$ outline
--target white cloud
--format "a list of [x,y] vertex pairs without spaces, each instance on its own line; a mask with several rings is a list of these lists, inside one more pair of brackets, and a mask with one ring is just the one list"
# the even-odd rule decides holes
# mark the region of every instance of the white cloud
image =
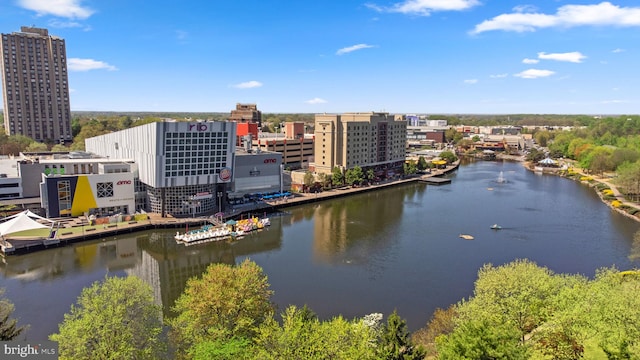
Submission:
[[627,51],[625,49],[617,48],[612,51],[614,53],[619,53]]
[[39,15],[37,16],[51,15],[59,17],[70,18],[85,19],[91,16],[95,12],[91,9],[81,5],[82,0],[18,0],[18,6],[34,11]]
[[240,83],[238,84],[232,85],[232,87],[240,89],[245,89],[262,87],[263,85],[261,82],[257,81],[249,81],[247,82]]
[[539,62],[539,60],[538,59],[534,59],[526,58],[522,60],[522,63],[529,64],[535,64]]
[[478,79],[467,79],[463,81],[465,82],[463,83],[468,84],[476,84],[478,81]]
[[336,55],[341,55],[349,53],[355,51],[368,48],[371,48],[375,47],[373,45],[363,44],[359,44],[339,49],[336,53]]
[[327,103],[327,101],[321,98],[317,98],[318,97],[305,101],[305,103],[310,104],[322,104]]
[[557,53],[552,53],[548,54],[544,52],[538,52],[538,59],[551,60],[567,62],[580,63],[587,57],[579,52]]
[[456,11],[465,10],[480,4],[480,0],[406,0],[401,2],[393,4],[392,6],[381,6],[374,4],[366,4],[364,5],[376,11],[382,12],[399,13],[407,14],[411,15],[428,16],[433,12],[442,11]]
[[600,102],[603,104],[613,104],[628,103],[628,101],[623,100],[619,100],[615,99],[617,100],[605,100]]
[[558,8],[556,14],[528,13],[516,12],[508,14],[502,14],[478,24],[470,33],[475,34],[487,31],[499,30],[520,32],[533,31],[543,28],[560,27],[593,26],[606,26],[627,27],[640,26],[640,7],[622,7],[614,5],[609,2],[600,2],[602,3],[587,5],[565,5]]
[[88,71],[92,70],[105,69],[111,71],[117,70],[116,66],[109,65],[108,63],[101,61],[90,59],[69,58],[67,62],[68,68],[71,71]]
[[513,10],[514,12],[519,13],[534,13],[537,11],[537,7],[533,5],[518,5],[513,8]]
[[552,75],[556,72],[549,70],[533,69],[529,69],[524,71],[517,74],[514,74],[514,76],[527,79],[532,79],[551,76]]
[[490,78],[505,78],[509,75],[507,73],[503,73],[501,74],[496,74],[490,75]]

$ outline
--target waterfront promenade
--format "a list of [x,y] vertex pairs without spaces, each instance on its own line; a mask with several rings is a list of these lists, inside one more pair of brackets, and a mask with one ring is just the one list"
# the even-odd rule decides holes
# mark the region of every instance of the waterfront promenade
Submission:
[[2,255],[25,253],[87,240],[96,239],[113,236],[123,233],[162,228],[186,229],[191,226],[199,226],[219,220],[225,221],[231,219],[260,215],[293,206],[347,196],[359,193],[375,191],[390,187],[421,181],[434,184],[445,183],[449,181],[439,177],[457,169],[459,165],[459,160],[454,163],[441,169],[432,169],[430,173],[387,181],[365,186],[352,187],[346,186],[317,193],[293,193],[290,197],[278,199],[257,201],[249,204],[236,205],[226,210],[217,218],[210,216],[183,218],[177,218],[170,216],[163,217],[156,213],[148,213],[148,218],[144,220],[136,220],[94,225],[88,223],[85,217],[56,219],[61,222],[54,239],[46,239],[41,236],[13,236],[9,233],[0,244]]

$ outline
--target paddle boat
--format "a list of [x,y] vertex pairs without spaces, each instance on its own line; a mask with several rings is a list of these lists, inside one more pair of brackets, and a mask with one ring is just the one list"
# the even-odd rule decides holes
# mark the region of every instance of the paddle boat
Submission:
[[493,224],[491,227],[491,229],[495,230],[499,230],[503,228],[501,226],[497,224]]

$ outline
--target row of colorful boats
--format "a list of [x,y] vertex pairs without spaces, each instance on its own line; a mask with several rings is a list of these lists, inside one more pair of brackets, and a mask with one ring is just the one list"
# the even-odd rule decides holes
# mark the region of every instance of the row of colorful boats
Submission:
[[198,229],[187,231],[184,233],[177,232],[174,237],[177,242],[186,244],[187,245],[204,242],[225,240],[228,239],[239,239],[252,232],[262,229],[271,224],[269,218],[261,218],[254,217],[235,221],[230,221],[221,225],[206,225]]

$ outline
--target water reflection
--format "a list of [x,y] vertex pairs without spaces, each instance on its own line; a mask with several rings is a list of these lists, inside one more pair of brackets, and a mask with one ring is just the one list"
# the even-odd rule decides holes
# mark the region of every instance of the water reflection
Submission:
[[[321,318],[342,314],[346,317],[360,316],[372,312],[389,313],[397,308],[413,331],[423,325],[436,307],[445,307],[471,294],[478,269],[487,261],[496,265],[526,257],[557,272],[578,273],[593,276],[595,269],[604,266],[630,267],[639,263],[628,259],[634,235],[640,224],[612,211],[602,204],[591,188],[554,176],[538,176],[523,169],[520,164],[479,162],[469,164],[450,176],[453,183],[444,186],[406,185],[331,201],[290,208],[285,216],[272,217],[272,227],[233,243],[214,242],[186,247],[173,241],[174,230],[159,230],[128,234],[7,258],[0,266],[0,286],[8,289],[6,294],[16,305],[15,315],[21,323],[32,325],[27,335],[31,339],[46,339],[56,328],[84,288],[108,275],[121,276],[136,275],[151,285],[157,302],[163,306],[165,316],[183,290],[187,279],[201,275],[211,263],[237,264],[249,256],[263,268],[275,293],[273,300],[282,309],[290,304],[309,305]],[[474,234],[474,242],[459,239],[460,232]],[[508,181],[498,186],[494,180],[501,171]],[[498,233],[488,227],[496,222],[504,226]]]

